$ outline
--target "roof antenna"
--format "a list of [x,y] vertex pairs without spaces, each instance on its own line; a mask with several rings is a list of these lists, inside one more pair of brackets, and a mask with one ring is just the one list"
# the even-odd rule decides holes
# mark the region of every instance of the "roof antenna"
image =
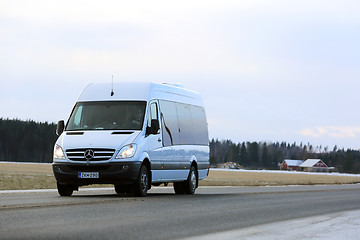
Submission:
[[113,74],[112,77],[112,85],[111,96],[115,95],[114,94],[113,87]]

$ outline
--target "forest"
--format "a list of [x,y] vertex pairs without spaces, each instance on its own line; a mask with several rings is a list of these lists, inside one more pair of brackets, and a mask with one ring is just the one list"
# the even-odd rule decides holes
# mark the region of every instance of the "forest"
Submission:
[[0,161],[25,162],[33,162],[48,163],[52,162],[52,157],[54,144],[57,138],[56,132],[56,124],[50,123],[41,123],[29,120],[25,121],[14,119],[13,120],[0,118]]
[[[246,169],[279,169],[279,164],[285,159],[294,159],[303,160],[315,158],[322,159],[328,166],[336,168],[338,172],[360,173],[360,151],[351,149],[339,149],[335,146],[332,150],[325,146],[313,146],[309,143],[303,144],[280,142],[252,142],[246,141],[239,143],[234,143],[230,140],[218,140],[212,139],[210,142],[210,161],[212,166],[226,162],[236,162]],[[25,121],[16,119],[6,119],[0,118],[0,161],[26,162],[52,163],[53,146],[58,136],[55,134],[56,124],[52,123],[42,123],[29,120]]]
[[221,163],[230,162],[236,162],[246,169],[279,169],[279,164],[283,162],[284,159],[305,160],[310,159],[321,159],[330,167],[335,167],[337,172],[360,173],[360,151],[351,149],[338,149],[336,145],[331,151],[328,147],[317,146],[315,147],[308,143],[306,144],[301,143],[298,145],[295,143],[277,142],[273,143],[269,142],[250,142],[234,143],[229,140],[221,141],[212,139],[210,142],[210,161],[213,166]]

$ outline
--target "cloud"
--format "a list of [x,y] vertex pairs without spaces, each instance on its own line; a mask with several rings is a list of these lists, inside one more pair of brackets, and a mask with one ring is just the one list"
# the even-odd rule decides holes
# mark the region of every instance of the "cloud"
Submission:
[[316,127],[312,129],[304,129],[299,132],[300,135],[308,137],[312,137],[317,138],[322,137],[343,138],[354,138],[360,135],[360,127],[348,126],[325,126],[323,127]]

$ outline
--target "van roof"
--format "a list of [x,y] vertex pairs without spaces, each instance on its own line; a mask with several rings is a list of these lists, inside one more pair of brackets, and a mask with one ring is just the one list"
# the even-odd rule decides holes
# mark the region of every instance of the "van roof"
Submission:
[[[197,92],[184,88],[179,85],[152,83],[92,83],[87,86],[83,91],[79,97],[77,101],[79,102],[98,101],[119,101],[126,100],[145,101],[149,101],[153,99],[159,99],[180,102],[199,106],[203,106],[203,103],[201,97]],[[114,94],[111,94],[112,90]]]

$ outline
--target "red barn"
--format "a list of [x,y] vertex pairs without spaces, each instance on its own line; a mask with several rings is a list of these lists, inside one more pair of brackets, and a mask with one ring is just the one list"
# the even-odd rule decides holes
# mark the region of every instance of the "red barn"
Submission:
[[280,166],[280,170],[290,170],[295,171],[299,169],[299,166],[304,162],[301,160],[296,160],[286,159],[282,162]]

